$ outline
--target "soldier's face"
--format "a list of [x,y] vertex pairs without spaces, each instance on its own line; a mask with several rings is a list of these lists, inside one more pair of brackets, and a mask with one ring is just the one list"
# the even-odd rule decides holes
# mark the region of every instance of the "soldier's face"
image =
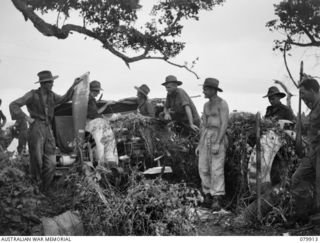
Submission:
[[97,97],[99,95],[100,91],[101,90],[91,90],[91,93],[93,97]]
[[280,103],[280,97],[277,95],[273,95],[268,97],[269,101],[272,106],[277,104]]
[[141,92],[137,91],[137,95],[136,93],[137,98],[142,99],[145,97]]
[[168,95],[169,94],[173,93],[176,89],[177,91],[177,84],[173,83],[168,83],[170,84],[166,84],[165,87],[167,91]]
[[53,81],[45,81],[47,82],[42,82],[41,85],[42,86],[46,89],[45,90],[51,91],[53,86]]
[[217,94],[217,90],[213,88],[207,87],[203,87],[203,93],[205,98],[210,98]]
[[311,90],[307,90],[303,85],[300,89],[300,94],[301,98],[308,107],[311,108],[309,107],[313,100],[314,94],[315,93]]

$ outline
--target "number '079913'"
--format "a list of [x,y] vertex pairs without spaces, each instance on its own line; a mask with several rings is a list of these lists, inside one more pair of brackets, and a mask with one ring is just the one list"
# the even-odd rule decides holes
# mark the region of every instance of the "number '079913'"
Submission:
[[317,242],[318,241],[318,237],[316,236],[302,236],[301,238],[300,236],[300,241],[303,242]]

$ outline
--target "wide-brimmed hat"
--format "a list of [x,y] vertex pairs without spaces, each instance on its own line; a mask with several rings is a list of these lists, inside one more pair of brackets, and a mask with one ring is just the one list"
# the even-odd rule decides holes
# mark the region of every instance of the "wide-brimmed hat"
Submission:
[[60,76],[57,75],[55,76],[52,75],[51,71],[45,70],[43,71],[42,71],[37,74],[39,78],[40,79],[36,82],[34,83],[39,83],[44,82],[53,81]]
[[213,88],[220,92],[224,91],[220,88],[219,87],[219,80],[218,80],[214,78],[206,78],[204,82],[203,87],[208,87]]
[[97,91],[103,90],[101,87],[101,83],[99,81],[93,80],[95,81],[90,82],[90,90],[99,90]]
[[150,88],[145,84],[143,84],[139,87],[135,86],[133,87],[139,92],[146,96],[148,96],[149,92],[150,92]]
[[277,95],[281,98],[285,97],[287,95],[284,93],[279,91],[279,89],[275,86],[273,86],[269,88],[268,91],[267,95],[263,96],[263,98],[269,97],[272,96]]
[[182,85],[182,82],[177,80],[177,79],[174,75],[171,75],[167,76],[164,83],[161,84],[164,86],[170,83],[175,83],[179,86]]

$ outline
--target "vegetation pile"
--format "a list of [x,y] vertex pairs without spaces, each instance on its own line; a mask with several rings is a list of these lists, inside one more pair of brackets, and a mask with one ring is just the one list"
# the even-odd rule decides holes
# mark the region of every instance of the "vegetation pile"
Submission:
[[[256,144],[256,115],[249,113],[236,113],[230,118],[228,130],[229,146],[227,152],[225,171],[227,197],[226,200],[227,206],[235,212],[239,212],[243,210],[256,199],[256,195],[254,191],[249,191],[248,180],[248,165],[250,156]],[[261,223],[267,225],[283,224],[293,212],[292,202],[293,203],[290,186],[291,184],[291,177],[299,163],[298,157],[295,151],[295,141],[283,130],[277,124],[277,122],[269,120],[261,120],[261,136],[272,129],[280,138],[282,142],[282,146],[275,157],[271,170],[271,187],[277,186],[278,190],[275,190],[273,197],[277,197],[276,204],[272,203],[270,212],[264,216]]]
[[27,172],[28,164],[28,158],[22,157],[12,158],[12,153],[4,152],[0,152],[0,226],[0,235],[29,235],[33,226],[34,226],[40,222],[37,213],[37,207],[44,196],[39,191],[38,186],[33,184],[30,179]]
[[160,161],[161,165],[171,166],[173,170],[171,178],[177,182],[182,180],[186,181],[189,185],[198,186],[200,185],[200,180],[198,175],[197,160],[195,153],[195,149],[199,140],[199,136],[181,134],[179,125],[173,122],[168,124],[157,119],[142,116],[138,114],[127,114],[111,119],[111,124],[117,140],[119,156],[126,155],[131,158],[131,165],[136,165],[142,170],[157,166],[155,159],[161,157]]
[[[28,157],[20,157],[13,159],[11,153],[1,153],[0,174],[0,215],[1,219],[0,223],[1,235],[31,235],[33,226],[41,224],[41,217],[53,217],[70,210],[79,212],[81,216],[85,230],[85,235],[183,235],[197,234],[199,225],[198,203],[202,199],[199,191],[200,183],[198,179],[197,160],[194,154],[194,149],[197,143],[197,137],[185,137],[176,132],[175,123],[168,126],[157,120],[143,117],[139,115],[128,115],[113,118],[111,122],[119,147],[119,156],[129,155],[130,161],[128,173],[124,176],[115,175],[108,169],[100,166],[88,168],[87,173],[78,173],[83,165],[77,163],[62,176],[56,179],[52,191],[44,196],[30,179],[28,172]],[[244,209],[255,199],[255,195],[249,190],[247,181],[249,157],[256,143],[255,132],[255,115],[246,113],[232,115],[228,129],[229,147],[227,153],[225,172],[227,194],[224,204],[225,208],[237,213]],[[281,136],[283,145],[275,159],[284,162],[277,194],[278,201],[264,217],[261,223],[266,226],[280,226],[292,212],[292,200],[290,190],[290,179],[298,164],[297,156],[294,152],[294,141],[284,132],[277,127],[274,122],[262,121],[261,126],[261,134],[271,129]],[[161,165],[172,166],[174,173],[170,176],[158,175],[151,179],[142,173],[143,166],[149,167],[156,166],[154,159],[162,155]],[[225,227],[232,227],[232,215],[222,217],[218,216],[209,219]],[[116,183],[117,177],[121,182]]]

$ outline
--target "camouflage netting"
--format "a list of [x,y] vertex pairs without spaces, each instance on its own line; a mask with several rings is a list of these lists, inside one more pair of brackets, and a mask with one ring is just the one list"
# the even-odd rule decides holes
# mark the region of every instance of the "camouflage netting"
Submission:
[[[236,113],[230,118],[228,130],[229,146],[227,151],[227,155],[225,169],[227,198],[226,199],[228,206],[238,212],[242,211],[256,198],[254,193],[250,192],[248,186],[248,163],[250,155],[256,143],[256,118],[254,114],[248,113]],[[274,196],[277,198],[276,203],[268,214],[264,216],[262,223],[268,225],[285,222],[287,217],[292,214],[292,198],[290,190],[291,177],[298,165],[298,158],[295,152],[295,141],[283,131],[279,127],[275,121],[265,120],[261,120],[261,135],[271,130],[275,131],[281,138],[283,145],[275,157],[271,170],[271,186],[277,185],[279,189]]]
[[156,167],[158,163],[153,160],[159,156],[163,156],[160,160],[161,165],[171,166],[173,170],[173,175],[170,177],[176,181],[183,180],[195,186],[199,186],[200,181],[198,173],[197,162],[197,158],[194,153],[199,137],[197,136],[183,136],[177,132],[176,124],[172,123],[168,125],[165,123],[155,119],[134,114],[126,115],[112,118],[110,122],[116,137],[118,145],[118,152],[120,157],[127,154],[131,159],[131,165],[136,165],[142,170],[152,167]]

